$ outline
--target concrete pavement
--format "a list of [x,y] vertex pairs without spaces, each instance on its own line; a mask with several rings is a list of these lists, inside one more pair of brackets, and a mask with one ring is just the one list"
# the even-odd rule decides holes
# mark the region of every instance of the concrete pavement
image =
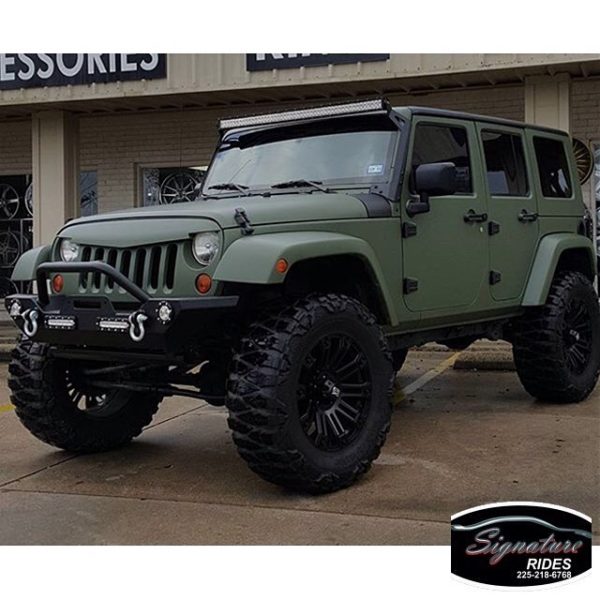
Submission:
[[449,515],[477,504],[507,500],[535,500],[563,504],[590,515],[598,524],[600,387],[587,402],[572,406],[554,406],[537,403],[522,390],[514,372],[454,370],[450,368],[459,355],[438,350],[411,352],[399,379],[398,403],[388,441],[370,473],[352,488],[322,498],[293,494],[266,483],[249,471],[236,453],[227,430],[225,411],[190,399],[167,399],[153,423],[135,443],[123,450],[100,455],[76,457],[40,443],[21,427],[13,411],[6,407],[5,365],[0,366],[0,544],[449,544]]

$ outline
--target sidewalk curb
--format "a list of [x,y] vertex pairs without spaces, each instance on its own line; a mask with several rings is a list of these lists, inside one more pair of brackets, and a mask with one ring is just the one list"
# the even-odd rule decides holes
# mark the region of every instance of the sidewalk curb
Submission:
[[490,351],[466,351],[461,354],[456,361],[453,368],[457,370],[503,371],[515,371],[515,365],[513,359],[512,352],[501,350],[494,350]]

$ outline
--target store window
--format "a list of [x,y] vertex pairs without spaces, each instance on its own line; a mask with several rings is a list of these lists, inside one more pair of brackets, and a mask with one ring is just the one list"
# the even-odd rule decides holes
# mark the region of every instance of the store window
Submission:
[[565,151],[564,144],[559,140],[541,137],[534,137],[534,144],[541,186],[544,197],[551,198],[570,198],[572,195],[572,188],[567,159]]
[[[9,279],[14,266],[21,254],[32,247],[33,235],[33,207],[32,178],[30,173],[14,175],[0,176],[0,298],[13,293],[26,291],[23,284],[16,284]],[[81,211],[82,217],[97,213],[97,171],[81,171],[80,176],[80,193]]]
[[97,171],[82,171],[80,174],[79,188],[80,196],[80,212],[81,216],[89,216],[97,214],[98,210],[97,189]]
[[148,206],[193,201],[197,199],[201,183],[206,173],[207,167],[203,166],[194,166],[190,167],[141,167],[141,205]]
[[528,195],[528,188],[527,173],[522,138],[518,135],[488,130],[483,130],[481,136],[483,145],[486,164],[488,187],[490,194],[494,196],[509,196],[513,197],[524,196]]
[[[464,128],[427,124],[419,124],[416,129],[413,150],[412,169],[413,174],[416,167],[422,164],[450,162],[455,165],[457,172],[457,193],[472,193],[471,169],[467,133]],[[414,191],[414,181],[411,181],[411,191]]]

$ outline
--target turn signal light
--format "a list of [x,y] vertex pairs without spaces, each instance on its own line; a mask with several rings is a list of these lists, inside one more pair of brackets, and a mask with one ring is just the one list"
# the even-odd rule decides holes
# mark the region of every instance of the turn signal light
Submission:
[[196,279],[196,289],[200,294],[204,294],[211,290],[212,282],[212,278],[207,274],[204,273],[199,275]]
[[285,273],[287,271],[288,267],[289,266],[287,261],[283,258],[282,258],[277,261],[276,266],[276,268],[275,266],[277,272],[281,274]]
[[52,279],[52,288],[55,293],[61,293],[63,289],[64,285],[64,279],[62,275],[60,274],[56,274]]

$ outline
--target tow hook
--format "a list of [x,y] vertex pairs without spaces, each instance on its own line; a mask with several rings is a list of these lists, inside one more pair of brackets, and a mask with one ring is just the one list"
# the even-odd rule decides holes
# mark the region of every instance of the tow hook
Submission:
[[22,313],[22,317],[24,322],[23,326],[23,330],[25,334],[30,338],[34,337],[38,330],[38,311],[34,309],[28,309]]
[[148,320],[148,316],[142,312],[136,312],[129,315],[128,321],[130,325],[129,330],[129,336],[134,342],[138,342],[142,341],[145,336],[145,331],[144,322]]

